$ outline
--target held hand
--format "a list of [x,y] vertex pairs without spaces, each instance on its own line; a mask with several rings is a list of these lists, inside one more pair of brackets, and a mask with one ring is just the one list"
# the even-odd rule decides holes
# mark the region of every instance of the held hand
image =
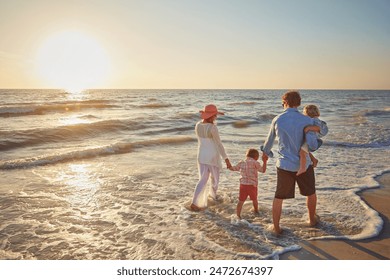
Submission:
[[268,155],[263,152],[262,155],[262,160],[263,162],[267,162],[269,157],[268,156]]
[[231,169],[232,167],[232,166],[228,158],[226,159],[225,160],[225,164],[226,162],[227,169]]

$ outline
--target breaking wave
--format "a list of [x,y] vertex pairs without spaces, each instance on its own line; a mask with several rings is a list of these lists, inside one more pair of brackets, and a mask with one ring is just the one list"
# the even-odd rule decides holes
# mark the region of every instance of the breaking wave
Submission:
[[53,128],[41,128],[25,130],[2,132],[0,134],[2,139],[0,142],[0,150],[8,150],[26,146],[38,145],[48,143],[60,142],[70,140],[81,139],[87,136],[95,136],[104,133],[127,130],[135,130],[144,128],[145,126],[136,121],[128,120],[107,120],[96,122],[61,126]]
[[159,138],[157,139],[133,142],[118,143],[110,145],[86,149],[51,155],[45,155],[41,156],[0,162],[0,170],[9,169],[27,168],[58,163],[91,158],[117,154],[128,153],[136,149],[152,146],[161,145],[175,145],[195,141],[195,139],[191,137],[171,137],[169,138]]
[[111,104],[105,100],[87,100],[85,101],[72,101],[52,103],[48,103],[40,104],[33,103],[18,104],[15,106],[11,105],[1,106],[0,109],[0,117],[6,118],[10,117],[14,117],[30,115],[42,115],[55,112],[60,113],[64,113],[83,110],[84,109],[95,109],[112,108],[118,106]]

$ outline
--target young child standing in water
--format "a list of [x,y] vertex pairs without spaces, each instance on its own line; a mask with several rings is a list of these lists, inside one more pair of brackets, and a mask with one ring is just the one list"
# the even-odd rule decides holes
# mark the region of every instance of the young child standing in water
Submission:
[[[323,141],[318,138],[325,136],[328,132],[328,128],[326,122],[319,119],[320,113],[319,108],[315,105],[306,105],[303,110],[303,114],[310,117],[314,120],[314,125],[308,126],[304,129],[305,133],[313,132],[317,134],[318,147],[322,146]],[[307,155],[308,154],[313,164],[313,168],[317,166],[318,161],[312,154],[309,150],[307,143],[305,142],[302,146],[300,152],[300,168],[297,173],[297,177],[306,171],[306,167]]]
[[249,196],[253,203],[254,211],[256,213],[258,213],[258,202],[257,198],[258,192],[258,172],[264,173],[266,170],[266,161],[263,161],[263,166],[258,162],[259,156],[258,150],[254,149],[249,149],[246,154],[246,159],[241,161],[235,166],[228,168],[233,171],[240,171],[241,176],[240,180],[239,201],[236,208],[238,218],[241,219],[241,211],[244,203],[248,196]]

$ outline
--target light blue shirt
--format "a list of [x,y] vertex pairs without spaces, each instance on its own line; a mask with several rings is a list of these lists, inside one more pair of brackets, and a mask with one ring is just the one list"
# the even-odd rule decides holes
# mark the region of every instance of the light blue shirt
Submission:
[[[275,140],[278,140],[278,153],[276,166],[281,169],[295,172],[299,170],[300,164],[300,160],[299,153],[302,145],[305,139],[304,128],[309,125],[314,125],[314,120],[300,113],[297,108],[287,108],[284,112],[275,117],[272,122],[269,133],[263,147],[261,148],[264,153],[271,157],[273,156],[271,149]],[[318,142],[315,133],[306,133],[306,141],[310,150],[316,150],[318,147]],[[309,155],[307,155],[306,168],[311,164],[311,161]]]
[[327,132],[328,134],[328,130],[327,123],[324,121],[323,121],[318,118],[313,118],[314,124],[314,125],[319,127],[320,128],[320,132],[317,135],[317,137],[322,138],[320,137],[326,136]]

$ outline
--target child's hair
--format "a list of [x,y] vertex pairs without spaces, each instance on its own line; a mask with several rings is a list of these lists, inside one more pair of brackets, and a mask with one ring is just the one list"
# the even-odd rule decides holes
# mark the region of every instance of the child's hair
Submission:
[[254,159],[257,158],[255,157],[259,158],[259,151],[255,149],[248,149],[246,155],[248,157],[250,157]]
[[318,117],[320,116],[320,112],[318,107],[316,105],[310,104],[311,105],[306,105],[303,109],[303,114],[308,116],[312,118]]

